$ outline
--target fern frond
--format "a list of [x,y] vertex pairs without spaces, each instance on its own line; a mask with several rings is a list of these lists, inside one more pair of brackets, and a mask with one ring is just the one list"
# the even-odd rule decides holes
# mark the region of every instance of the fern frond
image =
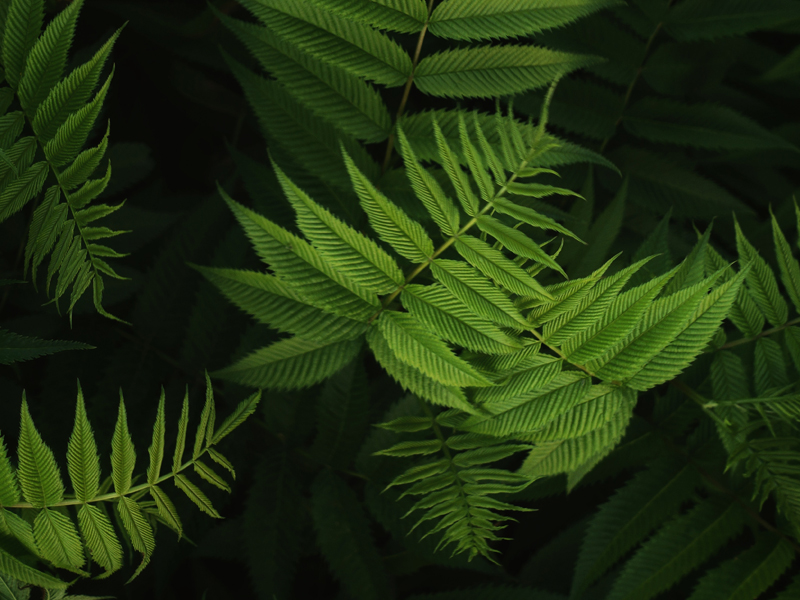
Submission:
[[[146,514],[150,512],[149,505],[139,499],[147,491],[153,497],[157,515],[180,534],[180,520],[171,500],[159,485],[170,479],[207,513],[220,517],[202,491],[191,483],[182,472],[191,467],[212,479],[212,483],[231,491],[227,484],[201,460],[207,452],[215,460],[228,461],[212,448],[254,411],[261,395],[257,393],[240,403],[236,410],[215,430],[212,388],[207,376],[206,402],[191,459],[183,463],[183,450],[188,419],[188,395],[185,400],[180,420],[172,473],[161,475],[165,427],[164,419],[165,399],[162,391],[150,451],[150,463],[144,483],[134,485],[135,452],[127,425],[127,417],[121,393],[117,421],[112,441],[111,463],[112,471],[109,483],[100,487],[100,465],[93,433],[87,417],[82,392],[79,384],[73,431],[68,444],[67,463],[74,493],[66,495],[55,458],[36,430],[23,394],[17,471],[11,466],[4,442],[0,436],[0,534],[18,542],[35,557],[53,566],[67,569],[81,576],[89,576],[82,569],[85,563],[84,547],[89,550],[88,557],[106,571],[100,577],[106,577],[122,567],[122,548],[119,535],[99,503],[114,501],[119,518],[118,525],[124,529],[134,550],[143,555],[143,560],[133,574],[135,578],[149,562],[155,547],[154,532]],[[66,584],[19,561],[4,550],[0,550],[0,574],[9,575],[27,583],[62,589]],[[37,514],[28,521],[21,518],[13,511],[37,509]],[[72,513],[68,512],[67,507],[77,507],[77,526]],[[25,501],[20,503],[20,488]],[[114,492],[107,492],[113,482]]]
[[56,340],[48,340],[32,337],[19,335],[0,327],[0,364],[7,365],[28,360],[66,350],[93,349],[96,347],[80,342]]
[[340,16],[360,22],[369,24],[377,28],[404,33],[415,33],[422,30],[427,20],[427,10],[424,0],[355,0],[344,5],[337,0],[308,0],[313,4]]
[[460,40],[481,40],[485,39],[515,37],[534,34],[544,30],[565,25],[599,10],[617,5],[616,0],[581,0],[566,5],[558,0],[499,0],[490,5],[468,4],[448,0],[438,5],[431,15],[429,28],[432,34],[444,38]]
[[597,61],[594,57],[563,53],[532,45],[522,46],[505,45],[452,49],[428,56],[421,60],[415,72],[414,84],[424,93],[439,97],[460,98],[470,97],[487,98],[539,88],[576,69],[591,65]]
[[318,9],[306,3],[291,2],[286,0],[269,0],[265,1],[243,0],[242,4],[246,7],[264,24],[284,40],[296,47],[329,64],[340,67],[353,74],[390,87],[403,85],[411,73],[412,67],[411,59],[401,46],[388,37],[364,23],[340,17],[333,12]]

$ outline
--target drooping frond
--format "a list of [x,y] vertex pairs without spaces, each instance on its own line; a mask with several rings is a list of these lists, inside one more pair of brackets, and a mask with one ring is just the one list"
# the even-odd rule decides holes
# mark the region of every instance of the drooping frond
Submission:
[[[52,299],[57,303],[71,288],[67,313],[71,314],[75,305],[91,285],[94,304],[99,314],[116,319],[102,308],[103,276],[123,279],[105,259],[125,257],[99,241],[123,233],[93,223],[122,207],[103,204],[90,205],[105,189],[111,177],[111,163],[99,179],[89,179],[100,165],[107,148],[110,123],[99,145],[82,151],[99,115],[113,75],[113,70],[91,99],[113,46],[121,31],[117,30],[97,51],[91,59],[63,77],[78,15],[84,0],[75,0],[42,30],[43,2],[14,1],[7,4],[2,33],[2,65],[8,85],[2,93],[9,101],[3,103],[3,163],[0,167],[0,222],[21,210],[42,192],[48,176],[56,181],[44,191],[44,199],[33,212],[24,255],[25,271],[31,270],[34,284],[38,267],[50,256],[45,285],[48,295],[53,277],[56,281]],[[7,111],[15,96],[19,103],[19,110]],[[34,134],[21,137],[27,122]],[[40,160],[36,163],[37,147]]]

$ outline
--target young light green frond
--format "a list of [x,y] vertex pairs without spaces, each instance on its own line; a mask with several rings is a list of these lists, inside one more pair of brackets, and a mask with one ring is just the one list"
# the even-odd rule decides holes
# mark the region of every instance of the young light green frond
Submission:
[[631,334],[620,342],[602,358],[589,363],[591,370],[599,377],[607,381],[622,381],[633,377],[666,348],[682,333],[699,307],[703,305],[708,291],[719,276],[718,272],[702,282],[654,302]]
[[281,340],[253,352],[232,365],[214,373],[215,376],[253,387],[273,389],[299,389],[319,383],[336,372],[356,356],[361,348],[363,338],[328,342],[314,342],[294,337]]
[[551,302],[541,302],[534,300],[520,299],[516,302],[519,307],[527,307],[534,303],[534,307],[528,314],[528,321],[536,327],[552,322],[561,316],[575,310],[581,305],[612,263],[617,258],[615,256],[589,276],[581,279],[576,279],[547,286],[547,291],[553,295],[555,300]]
[[473,144],[470,138],[463,112],[459,112],[459,134],[462,152],[465,157],[472,176],[478,187],[482,199],[487,202],[491,199],[495,197],[495,191],[491,176],[484,165],[483,159],[477,148]]
[[601,278],[597,284],[593,286],[576,307],[547,322],[542,331],[543,339],[550,344],[562,345],[568,340],[586,330],[602,319],[608,308],[617,297],[622,289],[635,274],[654,257],[647,257],[610,276]]
[[135,550],[143,555],[142,562],[128,581],[127,584],[139,575],[149,562],[155,547],[155,540],[152,528],[143,513],[139,503],[123,495],[116,504],[118,513],[124,528],[128,534],[131,544]]
[[107,571],[100,577],[105,577],[122,568],[122,548],[112,525],[105,513],[101,508],[93,504],[83,504],[78,511],[78,520],[81,532],[87,547],[91,551],[92,560]]
[[262,216],[232,200],[222,188],[218,188],[220,193],[244,229],[259,256],[270,265],[278,277],[288,285],[299,295],[317,307],[330,310],[340,315],[364,321],[374,313],[379,304],[376,296],[339,273],[324,261],[308,243]]
[[475,314],[505,327],[516,329],[524,328],[528,326],[524,318],[505,293],[494,285],[476,269],[462,261],[457,261],[442,259],[437,259],[431,263],[431,271],[435,278],[440,282]]
[[[752,298],[746,286],[741,286],[736,299],[731,307],[728,318],[745,336],[752,337],[761,333],[765,320],[764,315]],[[706,274],[710,274],[726,267],[728,264],[710,244],[705,250],[706,260]],[[720,280],[735,276],[732,271],[726,270]]]
[[551,218],[531,208],[516,203],[505,198],[496,198],[491,201],[492,206],[499,212],[511,216],[516,220],[541,229],[556,231],[585,244],[581,239],[568,229],[559,224]]
[[252,53],[267,71],[273,74],[292,96],[315,113],[349,134],[368,143],[382,141],[388,136],[391,125],[391,117],[377,90],[355,76],[340,68],[323,63],[311,55],[296,48],[289,42],[283,40],[267,28],[239,21],[214,10],[220,19]]
[[635,375],[626,384],[633,389],[643,391],[675,378],[704,350],[717,331],[729,310],[744,279],[745,270],[733,279],[716,288],[704,298],[690,319],[664,349],[657,354]]
[[423,286],[411,284],[404,288],[401,299],[405,308],[443,338],[470,350],[491,354],[502,354],[512,352],[521,348],[521,343],[503,332],[490,322],[473,314],[467,305],[463,304],[459,299],[444,287],[439,285]]
[[380,294],[389,294],[404,283],[403,273],[391,257],[373,241],[335,217],[326,209],[318,204],[288,178],[273,161],[273,168],[286,196],[296,211],[298,226],[324,259],[338,271],[357,282],[364,287]]
[[359,198],[362,207],[368,216],[370,224],[382,240],[388,244],[404,257],[416,263],[423,263],[428,261],[434,251],[433,243],[421,225],[409,218],[405,212],[381,193],[357,167],[348,154],[343,150],[344,160],[355,190]]
[[7,330],[0,328],[0,364],[7,365],[32,359],[62,351],[85,349],[94,349],[95,347],[81,342],[57,340],[47,340],[19,335]]
[[209,444],[205,441],[211,439],[213,434],[215,418],[215,405],[212,385],[208,373],[205,373],[206,385],[205,403],[200,417],[200,421],[196,430],[195,441],[192,454],[192,460],[197,461],[205,446]]
[[157,410],[156,419],[154,426],[151,445],[148,451],[150,461],[147,476],[147,481],[149,485],[154,485],[160,476],[164,453],[165,437],[165,393],[162,386],[161,394]]
[[92,101],[68,116],[55,132],[53,137],[44,145],[44,152],[51,164],[55,166],[62,166],[75,158],[84,145],[100,111],[114,74],[114,67],[111,73]]
[[794,2],[776,1],[753,4],[746,0],[690,0],[679,4],[669,10],[665,22],[665,29],[676,39],[680,41],[708,40],[735,35],[741,35],[755,30],[772,28],[800,17],[800,8]]
[[431,16],[430,30],[432,34],[443,38],[461,40],[482,40],[486,39],[515,37],[534,34],[552,28],[561,27],[599,10],[620,4],[617,0],[579,0],[575,2],[565,3],[561,0],[494,0],[491,4],[466,3],[455,0],[446,0],[437,6]]
[[775,535],[764,533],[758,536],[755,545],[706,574],[697,585],[688,600],[715,600],[721,598],[733,599],[744,598],[758,598],[787,570],[796,556],[788,540]]
[[372,326],[367,333],[367,339],[369,346],[378,362],[387,372],[394,379],[400,384],[402,388],[434,404],[447,407],[456,408],[471,414],[475,410],[467,401],[463,391],[458,387],[445,385],[434,379],[400,359],[390,347],[379,327]]
[[544,387],[525,394],[500,401],[484,404],[483,408],[488,411],[489,415],[472,415],[459,427],[463,430],[489,434],[497,436],[531,432],[542,428],[577,405],[589,392],[591,379],[583,373],[569,372],[561,372]]
[[608,600],[647,600],[668,589],[684,576],[697,567],[726,542],[740,531],[743,525],[739,507],[728,499],[715,497],[698,504],[688,514],[680,516],[669,522],[646,543],[625,566],[609,595]]
[[414,367],[446,386],[491,386],[491,382],[476,371],[467,363],[456,356],[444,342],[427,328],[424,323],[409,314],[392,311],[384,311],[376,322],[391,349],[399,359]]
[[80,385],[78,382],[77,401],[74,426],[68,445],[67,456],[68,470],[76,498],[83,502],[89,502],[97,493],[100,482],[100,466],[96,442],[86,412],[84,400]]
[[773,240],[775,245],[778,264],[782,281],[787,292],[796,310],[800,313],[800,266],[797,261],[793,256],[792,251],[770,207],[770,212],[773,235]]
[[517,229],[511,227],[488,215],[477,216],[477,226],[484,232],[490,235],[516,255],[531,259],[535,262],[557,271],[566,278],[566,273],[557,262],[529,237]]
[[112,439],[112,449],[111,456],[112,476],[115,492],[121,495],[125,494],[131,487],[132,476],[136,460],[136,454],[128,428],[126,411],[121,390],[118,411],[118,415]]
[[204,493],[191,482],[188,478],[183,475],[177,474],[174,479],[176,486],[202,511],[214,518],[222,519],[221,515],[216,511],[211,502]]
[[434,117],[433,124],[433,128],[439,155],[439,159],[453,186],[456,191],[457,196],[465,212],[470,216],[475,216],[478,211],[479,205],[478,200],[475,196],[468,178],[461,168],[458,160],[446,140],[438,124]]
[[43,0],[12,0],[8,5],[8,12],[6,16],[2,52],[5,77],[11,86],[16,89],[24,72],[26,64],[30,51],[40,34],[43,17]]
[[737,249],[741,263],[744,265],[752,261],[752,266],[746,280],[747,286],[755,301],[769,322],[774,326],[784,325],[788,318],[788,308],[785,301],[779,292],[773,271],[743,234],[737,220],[734,217]]
[[0,506],[15,504],[20,500],[20,492],[15,471],[9,459],[6,446],[3,437],[0,435]]
[[308,0],[313,4],[348,19],[369,24],[380,29],[385,29],[402,33],[416,33],[422,30],[427,20],[427,10],[424,0],[353,0],[347,3],[343,3],[338,0]]
[[291,333],[306,339],[319,342],[355,338],[367,330],[365,323],[329,312],[314,306],[299,296],[279,279],[266,273],[250,271],[198,266],[189,264],[210,281],[233,303],[259,321],[283,333]]
[[446,236],[452,236],[459,230],[460,222],[460,213],[451,199],[447,197],[437,181],[419,162],[400,124],[397,124],[397,135],[401,153],[403,157],[407,176],[416,195],[423,203],[434,221]]
[[[252,414],[254,413],[261,399],[261,392],[257,391],[246,399],[239,403],[236,408],[222,423],[217,429],[209,441],[210,445],[216,445],[242,423]],[[235,476],[232,469],[222,455],[211,448],[208,450],[212,459],[224,466]]]
[[639,543],[652,531],[677,512],[681,504],[689,498],[699,483],[697,472],[691,464],[667,457],[653,463],[645,470],[640,472],[619,489],[599,510],[590,523],[578,559],[572,587],[573,595],[578,595],[609,569],[634,546]]
[[464,235],[457,238],[454,245],[461,256],[485,275],[509,291],[518,295],[546,300],[553,300],[552,295],[548,292],[531,276],[514,262],[509,259],[502,253],[476,237],[468,235]]
[[495,386],[480,389],[475,392],[475,402],[481,405],[496,406],[502,405],[507,402],[513,402],[537,393],[543,389],[555,379],[562,371],[563,360],[555,357],[535,354],[526,358],[514,367],[512,371],[498,380]]
[[411,59],[398,43],[369,25],[341,17],[332,12],[321,10],[307,3],[300,3],[287,0],[241,0],[243,4],[265,25],[287,42],[319,59],[356,75],[390,87],[403,85],[411,73],[412,67]]
[[75,0],[52,20],[32,48],[25,62],[25,69],[20,81],[18,91],[22,105],[30,115],[35,115],[38,106],[50,91],[61,79],[67,60],[67,54],[71,45],[77,18],[84,0]]
[[423,58],[415,71],[414,83],[424,93],[440,97],[459,98],[472,97],[487,98],[516,93],[545,86],[555,79],[579,68],[595,64],[598,60],[593,57],[559,52],[531,45],[520,46],[506,45],[497,46],[470,47],[447,50]]
[[85,575],[80,569],[84,564],[84,560],[82,544],[76,528],[70,518],[55,510],[44,508],[36,515],[33,525],[33,529],[37,547],[41,556],[56,566]]
[[32,420],[25,397],[24,391],[21,409],[21,415],[20,434],[18,448],[18,461],[17,476],[25,500],[35,507],[43,507],[50,506],[63,500],[64,488],[59,469],[52,451],[44,443]]
[[188,396],[188,387],[187,385],[178,424],[178,431],[173,458],[173,472],[177,472],[181,469],[183,462],[183,455],[185,447],[186,435],[188,428],[189,407]]

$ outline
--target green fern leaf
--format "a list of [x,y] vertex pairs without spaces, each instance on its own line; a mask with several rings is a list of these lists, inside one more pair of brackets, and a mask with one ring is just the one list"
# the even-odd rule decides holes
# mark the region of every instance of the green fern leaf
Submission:
[[562,372],[563,360],[554,357],[534,354],[525,358],[508,373],[503,376],[497,381],[495,386],[476,390],[475,399],[477,404],[495,406],[529,397],[532,394],[538,393],[554,380]]
[[202,453],[206,440],[210,440],[213,436],[214,425],[216,417],[216,412],[213,394],[213,388],[208,373],[205,373],[206,383],[206,393],[204,405],[196,432],[194,445],[192,455],[192,460],[196,461]]
[[433,244],[422,226],[408,217],[404,211],[392,202],[377,189],[357,167],[348,154],[343,151],[346,167],[362,207],[368,216],[370,224],[381,239],[392,247],[400,254],[415,263],[427,263],[434,252]]
[[20,581],[31,585],[60,590],[65,590],[70,584],[48,574],[37,570],[0,548],[0,571],[5,574],[9,575]]
[[360,77],[391,87],[403,85],[411,73],[412,67],[411,59],[401,46],[385,35],[365,24],[339,17],[333,12],[320,10],[310,5],[282,0],[269,0],[265,1],[243,0],[242,4],[246,7],[265,25],[286,41],[317,58]]
[[668,589],[685,575],[700,565],[727,541],[741,530],[743,523],[738,506],[726,499],[712,498],[697,505],[688,514],[677,517],[666,525],[647,542],[625,566],[609,595],[609,600],[646,600]]
[[377,323],[390,348],[401,360],[418,369],[428,376],[447,386],[482,386],[492,385],[490,381],[478,373],[467,363],[453,354],[444,342],[429,331],[423,323],[409,314],[392,311],[384,311],[379,318]]
[[747,550],[704,575],[688,600],[705,600],[757,598],[771,586],[792,563],[795,555],[790,543],[777,536],[762,533],[757,539],[756,544]]
[[155,540],[151,526],[142,512],[140,505],[130,498],[122,495],[116,505],[118,513],[132,545],[135,550],[143,555],[142,561],[127,583],[137,577],[149,562],[155,547]]
[[489,411],[488,415],[473,415],[460,425],[460,429],[499,436],[531,432],[546,426],[552,421],[574,407],[588,394],[590,387],[590,379],[584,373],[561,372],[544,387],[522,395],[483,405],[483,408]]
[[753,377],[756,393],[760,396],[768,396],[767,392],[776,388],[783,388],[789,384],[786,372],[786,366],[783,357],[784,353],[777,341],[767,338],[756,339]]
[[431,16],[429,30],[438,37],[460,40],[478,40],[513,37],[534,34],[547,29],[563,26],[592,13],[619,4],[614,0],[581,0],[566,5],[558,0],[497,0],[490,5],[468,4],[458,2],[454,0],[447,0],[437,6]]
[[87,547],[91,552],[92,560],[98,564],[106,570],[102,577],[108,576],[122,567],[122,548],[111,523],[103,510],[93,504],[83,504],[78,511],[78,521]]
[[[110,120],[101,142],[98,146],[90,148],[80,153],[67,168],[63,170],[59,177],[60,187],[65,190],[71,190],[84,183],[95,170],[104,156],[108,145],[108,137],[110,133]],[[81,196],[77,199],[83,202]],[[82,196],[86,196],[85,192]]]
[[136,455],[127,424],[127,415],[121,391],[118,411],[118,415],[112,439],[112,451],[111,456],[112,476],[115,492],[120,495],[124,495],[130,489],[133,471],[135,467]]
[[179,539],[182,537],[183,527],[176,509],[172,501],[160,487],[154,485],[149,488],[150,494],[156,504],[158,514],[164,522],[178,534]]
[[490,235],[517,255],[532,259],[537,263],[553,269],[560,273],[566,278],[566,273],[542,248],[526,235],[517,229],[507,226],[500,221],[487,215],[477,216],[477,224],[480,229]]
[[800,266],[795,258],[793,257],[791,249],[770,207],[770,211],[773,235],[779,269],[780,269],[781,279],[788,294],[797,311],[800,313]]
[[377,361],[387,372],[394,379],[405,389],[434,404],[453,408],[457,408],[469,413],[474,412],[474,408],[468,403],[463,392],[459,387],[445,385],[436,380],[400,359],[390,347],[379,327],[371,327],[367,333],[367,341]]
[[204,493],[191,482],[188,478],[183,475],[177,474],[174,479],[176,486],[202,511],[214,518],[221,519],[221,515],[216,511],[211,502]]
[[530,45],[524,46],[508,45],[453,49],[434,54],[422,59],[415,71],[414,82],[422,92],[433,96],[455,98],[473,97],[486,98],[516,93],[545,86],[552,81],[572,71],[596,63],[595,57],[563,53]]
[[505,293],[495,286],[477,270],[462,261],[437,259],[431,263],[431,271],[435,278],[439,281],[456,297],[462,302],[475,314],[503,326],[515,329],[526,328],[528,325],[524,318]]
[[16,89],[24,72],[30,51],[40,34],[43,16],[43,0],[12,0],[8,5],[8,12],[6,18],[2,52],[5,77],[11,86]]
[[433,124],[434,134],[439,154],[439,158],[456,192],[458,198],[465,212],[470,216],[475,216],[478,211],[478,201],[473,192],[465,173],[461,169],[457,159],[443,135],[442,130],[434,118]]
[[612,566],[634,546],[643,540],[648,534],[676,512],[682,503],[688,499],[699,482],[696,471],[690,464],[676,461],[670,457],[655,462],[617,490],[612,498],[601,506],[597,514],[591,521],[579,555],[572,587],[573,595],[578,595]]
[[538,282],[520,267],[500,252],[474,236],[464,235],[458,237],[455,242],[456,249],[462,257],[485,275],[509,291],[522,296],[538,298],[545,300],[550,300],[554,298]]
[[522,348],[520,342],[504,333],[490,322],[473,315],[467,306],[442,286],[421,286],[412,284],[405,287],[401,299],[405,308],[443,338],[470,350],[492,354],[504,354]]
[[369,142],[378,142],[386,139],[391,128],[391,119],[384,103],[377,91],[366,83],[342,69],[328,65],[294,47],[291,43],[282,40],[268,29],[233,19],[214,9],[221,21],[245,44],[266,70],[273,74],[292,96],[312,110],[316,114],[334,124],[338,128],[359,139]]
[[179,472],[183,465],[183,455],[185,447],[186,437],[188,426],[189,407],[188,398],[188,387],[187,385],[178,424],[178,434],[176,440],[176,444],[173,456],[173,472]]
[[[260,391],[253,394],[238,404],[236,408],[222,423],[214,433],[209,442],[213,446],[223,439],[246,420],[250,415],[254,413],[261,399],[261,393]],[[219,462],[219,460],[213,457],[217,454],[213,449],[208,449],[215,461]]]
[[66,350],[93,349],[96,347],[80,342],[56,340],[45,340],[37,338],[19,335],[4,329],[0,328],[0,364],[7,365],[32,359]]
[[706,295],[709,288],[720,275],[716,274],[700,283],[653,303],[639,325],[630,336],[621,342],[604,357],[590,363],[592,371],[605,380],[621,381],[634,376],[666,348],[684,331],[699,307],[703,306],[708,310]]
[[148,451],[150,461],[147,476],[147,481],[150,486],[155,485],[160,475],[161,467],[163,460],[165,439],[165,394],[162,386],[161,394],[157,410],[157,414],[153,432],[151,445]]
[[416,33],[422,30],[427,20],[428,12],[424,0],[356,0],[343,4],[337,0],[309,0],[314,4],[341,16],[356,21],[369,24],[380,29],[385,29],[402,33]]
[[100,481],[100,467],[94,435],[87,417],[83,396],[80,384],[78,384],[77,400],[75,420],[72,434],[69,441],[67,454],[68,470],[75,494],[77,500],[85,503],[91,500],[98,492]]
[[279,277],[296,292],[316,306],[359,320],[365,320],[374,313],[379,304],[376,296],[337,272],[323,261],[317,252],[306,242],[262,216],[232,200],[223,189],[219,188],[220,193],[244,229],[260,257],[269,264]]
[[220,290],[229,300],[259,321],[283,333],[291,333],[312,341],[320,342],[355,338],[362,334],[367,327],[364,323],[317,308],[299,296],[279,279],[269,274],[249,271],[189,265],[200,272]]
[[0,506],[16,504],[20,498],[20,492],[15,471],[9,459],[6,446],[2,436],[0,436]]
[[374,242],[336,218],[327,210],[315,202],[289,179],[277,165],[273,163],[273,167],[286,196],[296,211],[298,226],[323,257],[340,272],[358,282],[362,286],[380,294],[388,294],[404,283],[404,277],[395,261]]
[[688,0],[669,10],[665,22],[665,29],[678,41],[689,41],[707,39],[716,39],[721,37],[744,34],[754,30],[772,28],[800,17],[800,8],[793,2],[785,0],[774,0],[762,1],[755,6],[746,0]]
[[636,136],[652,142],[667,143],[700,148],[742,150],[757,150],[780,149],[799,151],[794,145],[765,129],[752,120],[725,106],[709,104],[695,104],[691,105],[660,98],[644,98],[627,109],[623,121],[626,130]]
[[0,221],[4,221],[9,217],[20,210],[29,201],[40,192],[44,184],[49,168],[43,160],[34,164],[26,170],[0,193]]
[[[741,286],[727,318],[746,336],[753,337],[761,333],[765,320],[764,315],[752,298],[746,286]],[[728,263],[721,257],[713,247],[707,246],[705,250],[706,258],[706,275],[727,267]],[[720,280],[724,280],[728,277],[733,277],[733,273],[726,270]]]
[[83,549],[78,533],[69,517],[55,510],[44,508],[37,515],[34,521],[33,530],[39,552],[42,556],[56,566],[80,573],[80,568],[84,563]]
[[310,386],[320,382],[332,375],[353,359],[358,354],[363,338],[328,342],[313,342],[295,337],[282,340],[255,351],[228,367],[214,373],[215,376],[249,386],[273,389],[298,389]]
[[779,326],[785,324],[788,318],[788,308],[785,301],[779,292],[773,271],[746,238],[740,228],[737,220],[734,219],[736,234],[737,249],[741,262],[745,264],[752,262],[752,267],[746,279],[748,288],[759,308],[773,326]]
[[26,59],[24,72],[19,82],[19,94],[21,103],[31,115],[35,115],[38,106],[50,91],[61,79],[67,59],[67,54],[72,42],[76,21],[84,0],[78,0],[73,2],[53,19],[31,49]]
[[44,443],[33,422],[29,412],[24,393],[21,410],[21,420],[18,453],[19,462],[17,473],[19,483],[26,501],[35,507],[44,507],[53,505],[63,500],[64,489],[59,470],[52,452]]

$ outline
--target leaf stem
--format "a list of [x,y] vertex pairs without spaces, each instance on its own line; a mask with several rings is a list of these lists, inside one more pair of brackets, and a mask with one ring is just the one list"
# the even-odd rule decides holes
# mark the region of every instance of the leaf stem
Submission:
[[[405,85],[403,94],[395,119],[395,125],[398,123],[404,112],[410,93],[414,78],[415,71],[419,61],[422,46],[428,27],[433,7],[434,0],[429,0],[426,22],[420,32],[412,61],[412,68]],[[390,162],[393,150],[395,138],[394,127],[388,138],[386,150],[382,166],[381,174],[383,175],[386,171]]]
[[799,317],[785,323],[785,324],[765,330],[754,336],[733,341],[725,344],[716,349],[706,351],[709,352],[713,352],[734,347],[755,341],[760,338],[771,335],[796,324],[800,324],[800,317]]

